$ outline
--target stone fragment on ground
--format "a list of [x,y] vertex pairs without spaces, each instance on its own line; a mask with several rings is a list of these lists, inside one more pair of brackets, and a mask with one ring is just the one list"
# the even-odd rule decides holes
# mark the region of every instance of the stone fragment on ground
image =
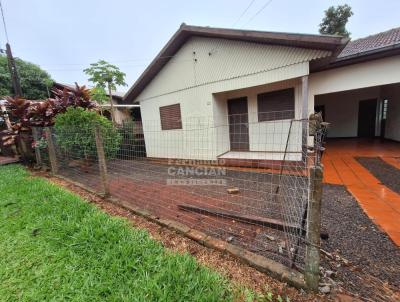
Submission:
[[324,294],[329,294],[331,290],[331,287],[329,285],[325,285],[321,287],[319,287],[319,291]]
[[240,193],[240,192],[239,188],[235,187],[231,187],[233,188],[228,188],[227,191],[229,194],[236,194]]

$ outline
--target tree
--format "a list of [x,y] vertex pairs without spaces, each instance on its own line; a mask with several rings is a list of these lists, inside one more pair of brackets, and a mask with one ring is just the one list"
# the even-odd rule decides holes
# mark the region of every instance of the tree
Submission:
[[103,115],[103,108],[101,105],[105,103],[108,99],[107,93],[106,92],[104,88],[100,86],[96,86],[92,88],[90,92],[91,98],[91,99],[95,101],[99,104],[101,115]]
[[[43,70],[38,66],[29,62],[24,61],[16,57],[15,62],[18,72],[20,80],[23,97],[31,100],[44,99],[49,96],[49,90],[53,85],[53,81],[50,76],[47,72]],[[8,68],[8,64],[7,57],[3,55],[0,55],[0,98],[2,97],[14,95],[10,73]]]
[[350,6],[346,4],[342,5],[338,5],[336,8],[333,6],[329,7],[325,12],[325,16],[320,24],[319,32],[322,34],[330,34],[341,35],[346,37],[350,37],[350,32],[347,31],[346,26],[348,20],[353,14],[352,10]]
[[92,63],[89,68],[84,69],[84,71],[89,77],[90,75],[89,81],[93,83],[96,87],[105,89],[107,86],[108,91],[111,109],[111,115],[113,124],[115,124],[115,120],[114,107],[112,99],[112,91],[115,91],[117,85],[121,86],[125,86],[127,85],[124,80],[125,78],[125,73],[121,72],[118,67],[107,62],[103,60],[100,60],[96,63]]

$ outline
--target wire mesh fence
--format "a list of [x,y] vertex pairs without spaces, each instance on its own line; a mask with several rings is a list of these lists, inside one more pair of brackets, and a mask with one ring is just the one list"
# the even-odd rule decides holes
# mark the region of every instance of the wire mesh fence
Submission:
[[[225,116],[218,121],[209,117],[182,119],[179,129],[163,130],[159,121],[130,122],[106,131],[100,127],[92,127],[61,129],[51,129],[51,139],[54,146],[58,174],[91,188],[101,193],[105,191],[115,198],[147,211],[156,217],[176,221],[212,236],[300,270],[304,269],[308,217],[307,210],[312,189],[310,167],[316,164],[320,157],[323,131],[316,131],[313,140],[309,136],[309,120],[276,120],[272,118],[262,122],[249,122],[249,118],[241,115]],[[36,150],[41,154],[43,164],[49,164],[48,144]],[[107,171],[101,170],[102,157]]]

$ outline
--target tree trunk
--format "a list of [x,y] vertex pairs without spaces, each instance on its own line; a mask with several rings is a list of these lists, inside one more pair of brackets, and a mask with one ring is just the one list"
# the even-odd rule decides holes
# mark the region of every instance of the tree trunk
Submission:
[[108,86],[108,88],[110,101],[110,105],[111,109],[110,107],[111,113],[112,123],[115,127],[115,117],[114,106],[113,102],[112,97],[111,87],[109,83]]

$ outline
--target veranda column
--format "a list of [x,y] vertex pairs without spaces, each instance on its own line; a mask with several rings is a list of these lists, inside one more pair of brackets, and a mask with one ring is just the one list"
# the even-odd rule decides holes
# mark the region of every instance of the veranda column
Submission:
[[308,109],[309,111],[308,104],[308,75],[302,77],[301,82],[302,80],[302,113],[301,117],[302,121],[302,160],[305,161],[307,155],[308,133]]

